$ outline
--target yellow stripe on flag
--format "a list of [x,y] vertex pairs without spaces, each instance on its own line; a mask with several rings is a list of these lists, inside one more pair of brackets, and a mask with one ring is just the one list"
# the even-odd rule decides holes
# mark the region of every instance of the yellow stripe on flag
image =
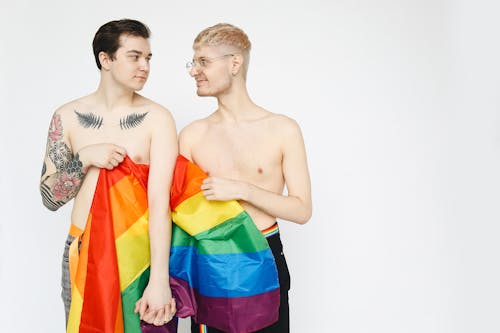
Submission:
[[121,291],[125,290],[143,271],[149,267],[150,263],[150,258],[148,230],[148,210],[146,213],[138,219],[138,220],[116,239],[116,249],[118,262],[118,266],[120,278],[120,287]]
[[70,311],[68,321],[67,329],[67,333],[78,333],[81,319],[81,315],[83,306],[83,299],[79,292],[77,288],[73,288]]
[[175,223],[185,231],[192,236],[204,231],[208,230],[222,223],[231,218],[235,217],[243,211],[243,209],[237,201],[207,201],[202,192],[200,192],[185,200],[177,206],[174,212],[172,212],[172,218]]

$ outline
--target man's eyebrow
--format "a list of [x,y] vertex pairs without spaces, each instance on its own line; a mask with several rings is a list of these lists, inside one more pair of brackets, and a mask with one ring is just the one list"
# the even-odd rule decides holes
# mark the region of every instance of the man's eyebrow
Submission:
[[[144,54],[140,51],[136,50],[130,50],[126,52],[127,54],[132,53],[139,55],[140,55]],[[152,53],[149,53],[148,56],[151,57],[152,55]]]

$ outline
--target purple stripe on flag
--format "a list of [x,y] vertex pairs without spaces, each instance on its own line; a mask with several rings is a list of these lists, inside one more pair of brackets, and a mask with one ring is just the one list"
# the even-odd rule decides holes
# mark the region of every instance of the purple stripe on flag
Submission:
[[[280,295],[279,288],[268,292],[252,296],[244,297],[227,298],[202,296],[197,291],[190,288],[187,282],[178,278],[170,277],[170,284],[174,293],[173,297],[176,298],[177,312],[177,316],[182,318],[193,315],[196,322],[210,326],[226,332],[256,331],[272,324],[278,320],[279,308],[275,306],[280,303]],[[197,304],[198,308],[196,310],[194,304]]]

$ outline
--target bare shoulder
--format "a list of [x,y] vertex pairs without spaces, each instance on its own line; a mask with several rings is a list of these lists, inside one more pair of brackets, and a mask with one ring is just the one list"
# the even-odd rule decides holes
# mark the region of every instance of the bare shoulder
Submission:
[[63,123],[67,127],[73,123],[74,112],[87,112],[91,106],[91,99],[92,101],[91,95],[87,95],[74,100],[68,102],[62,105],[55,110],[53,115],[53,119],[57,119]]
[[301,133],[300,127],[296,120],[292,118],[285,115],[276,113],[269,112],[265,118],[268,124],[269,128],[273,130],[274,133],[286,137],[298,135]]
[[194,121],[183,128],[179,134],[179,140],[181,143],[187,141],[192,141],[190,142],[197,141],[205,133],[208,128],[210,122],[208,118],[199,119]]
[[136,108],[138,113],[145,113],[147,112],[150,123],[151,122],[154,124],[166,124],[164,123],[174,124],[174,120],[172,115],[170,111],[165,107],[158,103],[140,95],[136,95],[139,97],[134,102],[134,108]]
[[140,95],[136,95],[138,96],[134,102],[134,108],[143,109],[144,109],[153,114],[160,116],[171,115],[170,111],[167,108],[160,104],[152,100]]
[[194,121],[188,125],[180,132],[178,137],[179,145],[179,153],[193,162],[192,150],[197,144],[202,141],[209,127],[209,120],[206,118]]

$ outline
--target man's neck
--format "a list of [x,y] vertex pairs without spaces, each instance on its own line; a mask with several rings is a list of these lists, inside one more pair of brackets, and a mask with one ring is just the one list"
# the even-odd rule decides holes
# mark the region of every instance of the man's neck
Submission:
[[137,95],[134,91],[129,89],[125,89],[122,87],[115,84],[108,84],[102,79],[95,94],[98,101],[103,106],[105,110],[112,111],[118,107],[125,106],[129,106],[133,104],[134,99]]
[[218,107],[217,112],[224,121],[231,121],[236,122],[245,120],[251,118],[255,111],[259,109],[259,108],[250,98],[246,90],[247,89],[240,89],[235,91],[234,90],[217,96],[218,103]]

